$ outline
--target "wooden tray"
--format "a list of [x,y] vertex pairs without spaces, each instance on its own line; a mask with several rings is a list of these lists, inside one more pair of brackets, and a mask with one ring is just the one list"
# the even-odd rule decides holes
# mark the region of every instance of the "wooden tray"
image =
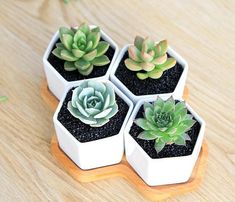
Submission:
[[[195,166],[190,179],[186,183],[174,184],[173,185],[155,186],[151,187],[146,184],[131,167],[126,160],[124,156],[122,161],[118,164],[95,169],[87,170],[83,170],[78,167],[60,148],[57,140],[56,135],[53,135],[51,141],[51,151],[53,155],[61,167],[63,167],[72,177],[80,182],[91,182],[109,178],[114,177],[123,177],[135,186],[139,192],[147,198],[153,200],[162,200],[173,196],[178,195],[192,191],[196,189],[200,184],[203,178],[205,170],[208,157],[208,147],[205,141],[203,143],[202,148]],[[52,94],[49,90],[46,81],[42,83],[41,91],[41,95],[43,99],[49,106],[51,110],[55,110],[59,101]],[[185,88],[184,95],[184,99],[187,100],[189,95],[189,92],[187,88]]]

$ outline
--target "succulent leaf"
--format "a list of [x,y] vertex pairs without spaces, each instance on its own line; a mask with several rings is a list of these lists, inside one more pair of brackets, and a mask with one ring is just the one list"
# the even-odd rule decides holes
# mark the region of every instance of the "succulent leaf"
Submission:
[[104,55],[107,51],[109,47],[109,44],[107,42],[103,41],[102,41],[100,42],[99,42],[96,48],[97,52],[96,58],[97,57]]
[[94,50],[88,53],[83,56],[83,59],[87,61],[91,61],[95,59],[93,58],[95,58],[97,54],[97,50],[95,48]]
[[148,62],[142,62],[144,63],[140,63],[140,66],[143,68],[141,69],[145,71],[148,72],[152,71],[155,67],[156,66],[152,63]]
[[137,75],[137,76],[140,80],[144,80],[144,79],[148,78],[148,74],[146,73],[142,73],[138,72]]
[[73,55],[72,53],[65,49],[64,49],[62,50],[61,50],[60,54],[61,58],[62,58],[67,61],[76,61],[78,58]]
[[72,49],[72,52],[75,57],[80,58],[85,54],[85,52],[81,50],[77,49]]
[[73,90],[72,100],[68,102],[68,106],[67,107],[71,114],[76,118],[77,118],[84,123],[89,125],[92,127],[99,127],[109,122],[109,119],[113,117],[118,111],[118,106],[116,102],[114,90],[110,84],[97,81],[84,81],[81,85]]
[[144,40],[141,36],[136,36],[134,42],[135,47],[139,50],[141,51],[142,47],[142,44]]
[[55,48],[52,52],[55,56],[61,59],[63,59],[61,56],[61,52],[63,49],[59,47]]
[[140,36],[136,36],[134,41],[134,45],[129,46],[128,51],[129,58],[127,58],[124,62],[126,67],[131,71],[137,71],[138,73],[136,74],[139,79],[143,80],[149,78],[153,79],[157,79],[161,77],[163,74],[163,72],[175,66],[176,62],[177,61],[173,58],[168,58],[166,52],[167,54],[168,45],[166,40],[161,41],[157,44],[155,45],[154,41],[149,38],[148,37],[144,39]]
[[134,46],[130,46],[128,49],[128,53],[130,58],[135,61],[140,62],[142,61],[141,56],[141,52],[137,49],[138,48]]
[[88,35],[90,31],[90,30],[89,26],[85,23],[82,23],[79,27],[80,32],[81,31],[86,35]]
[[154,135],[155,134],[150,131],[142,131],[138,136],[139,139],[150,140],[155,140],[156,138],[156,136]]
[[133,60],[128,58],[128,60],[127,58],[124,62],[127,68],[132,71],[138,71],[142,70],[142,69],[140,65],[141,64]]
[[65,61],[64,65],[64,69],[67,71],[73,71],[77,69],[75,65],[74,66],[74,62]]
[[88,68],[90,65],[91,64],[87,61],[83,59],[80,59],[78,60],[74,63],[78,70],[82,70],[83,71],[87,69],[88,69]]
[[186,141],[190,141],[191,139],[187,133],[196,122],[190,114],[187,114],[187,110],[186,106],[184,102],[178,102],[177,105],[172,97],[171,97],[165,101],[158,97],[154,103],[144,103],[144,117],[136,119],[134,123],[144,130],[139,134],[138,138],[146,140],[154,140],[155,144],[154,146],[157,153],[158,153],[163,149],[165,145],[169,144],[186,145]]
[[90,74],[93,70],[93,66],[91,63],[90,66],[86,69],[85,70],[79,69],[78,70],[80,74],[86,76]]
[[110,62],[109,58],[105,55],[103,55],[98,57],[97,57],[93,60],[91,61],[93,65],[98,66],[103,66],[109,63]]
[[174,58],[168,58],[165,63],[161,64],[156,66],[157,69],[164,71],[173,67],[174,65],[175,67],[176,61]]
[[153,70],[149,72],[148,73],[148,77],[152,78],[153,79],[157,79],[161,77],[163,73],[163,72],[156,69]]
[[65,27],[61,27],[59,30],[60,42],[56,43],[56,48],[52,52],[56,57],[64,61],[64,69],[67,71],[71,71],[78,70],[79,73],[85,76],[89,75],[93,70],[95,66],[103,66],[111,62],[106,55],[104,55],[107,51],[109,47],[108,43],[104,41],[100,41],[101,35],[100,27],[96,27],[91,30],[89,26],[85,23],[83,23],[77,29],[73,28],[69,29]]
[[67,50],[71,50],[73,41],[73,37],[71,35],[67,34],[63,34],[62,37],[62,42],[65,47]]

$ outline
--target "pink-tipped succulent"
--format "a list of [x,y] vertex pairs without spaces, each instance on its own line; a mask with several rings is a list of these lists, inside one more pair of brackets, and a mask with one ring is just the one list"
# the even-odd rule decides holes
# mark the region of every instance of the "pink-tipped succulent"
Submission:
[[149,78],[156,79],[160,78],[165,70],[167,70],[171,68],[176,65],[176,60],[173,58],[168,58],[167,53],[167,51],[168,45],[166,40],[163,40],[156,44],[155,43],[155,42],[148,37],[146,38],[145,39],[139,36],[136,36],[134,43],[134,45],[132,45],[128,48],[129,58],[125,60],[125,64],[128,69],[132,71],[136,71],[137,73],[137,77],[142,80]]

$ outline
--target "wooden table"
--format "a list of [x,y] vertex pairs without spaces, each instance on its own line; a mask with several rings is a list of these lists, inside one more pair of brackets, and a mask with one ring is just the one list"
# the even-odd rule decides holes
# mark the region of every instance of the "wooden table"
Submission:
[[192,1],[185,0],[181,1],[154,1],[132,0],[106,1],[70,0],[69,4],[65,5],[62,0],[38,0],[32,1],[9,0],[0,2],[0,76],[0,95],[8,95],[9,101],[0,104],[0,201],[119,201],[147,201],[135,189],[133,185],[129,184],[122,177],[93,183],[78,183],[60,168],[50,153],[50,140],[53,132],[52,113],[40,97],[40,85],[45,77],[42,64],[42,56],[53,33],[62,25],[77,25],[84,21],[98,25],[114,39],[121,48],[126,43],[131,43],[136,33],[145,36],[149,35],[157,40],[167,38],[171,46],[181,54],[189,63],[189,71],[187,83],[191,93],[189,103],[207,122],[206,135],[209,147],[209,161],[204,181],[197,191],[174,198],[168,201],[235,201],[235,114],[235,92],[235,2],[222,0]]

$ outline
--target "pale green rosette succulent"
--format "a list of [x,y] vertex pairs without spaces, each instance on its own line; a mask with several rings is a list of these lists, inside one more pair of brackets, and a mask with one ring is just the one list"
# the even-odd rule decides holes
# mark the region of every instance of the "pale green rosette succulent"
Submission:
[[78,29],[62,27],[59,29],[60,41],[59,43],[56,43],[56,48],[52,52],[55,56],[65,61],[64,64],[64,69],[67,71],[71,71],[78,70],[79,73],[85,76],[89,75],[93,70],[93,66],[103,66],[110,63],[109,58],[105,54],[109,47],[108,43],[104,41],[100,41],[101,33],[99,27],[97,27],[92,29],[84,22]]
[[156,79],[160,78],[162,76],[163,72],[171,68],[176,65],[176,60],[173,58],[168,58],[167,54],[168,44],[166,40],[163,40],[156,44],[155,43],[154,41],[147,37],[145,39],[139,36],[136,36],[134,43],[134,45],[131,45],[128,49],[129,58],[128,58],[124,61],[126,66],[129,70],[137,72],[137,77],[142,80],[149,78]]
[[153,104],[149,103],[144,103],[144,118],[139,118],[135,120],[135,123],[145,131],[139,133],[138,138],[146,140],[155,140],[155,151],[159,152],[168,144],[186,145],[186,140],[191,140],[187,133],[195,123],[196,122],[190,114],[187,114],[187,110],[186,106],[184,102],[178,102],[177,105],[171,96],[168,100],[164,101],[159,97]]
[[84,81],[82,84],[73,90],[72,100],[68,102],[68,109],[73,116],[78,119],[84,123],[89,125],[92,127],[98,127],[102,126],[108,122],[118,111],[118,106],[116,102],[114,90],[110,84],[96,81]]

